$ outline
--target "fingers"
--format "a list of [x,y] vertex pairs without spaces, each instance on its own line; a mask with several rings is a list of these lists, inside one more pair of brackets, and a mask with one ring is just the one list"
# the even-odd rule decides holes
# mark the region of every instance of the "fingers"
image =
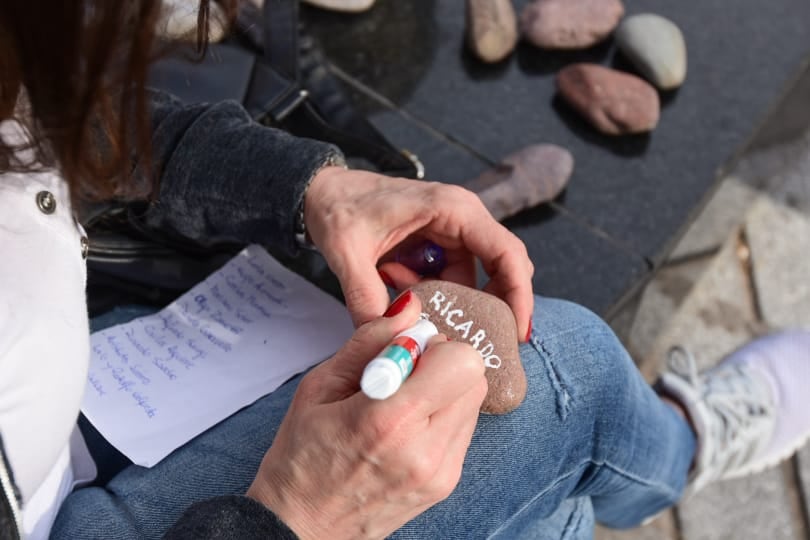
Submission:
[[404,290],[420,282],[422,278],[417,273],[401,264],[396,262],[385,262],[378,267],[378,272],[381,272],[390,279],[390,285],[397,290]]
[[531,319],[534,307],[534,294],[526,295],[522,289],[503,290],[501,283],[493,279],[486,284],[483,290],[503,299],[509,304],[513,311],[520,342],[528,341],[531,328]]
[[[446,250],[446,255],[448,262],[445,268],[437,278],[475,288],[476,286],[476,270],[474,257],[467,250]],[[398,290],[403,290],[412,286],[425,279],[416,272],[399,263],[387,260],[378,266],[378,271],[383,273],[390,281],[388,285]]]
[[332,357],[314,370],[302,381],[298,399],[313,403],[329,403],[343,399],[359,391],[359,382],[366,365],[388,345],[396,334],[410,327],[418,320],[421,309],[421,303],[416,295],[407,293],[399,299],[399,311],[390,316],[378,318],[363,325],[356,330],[348,342]]
[[434,414],[431,418],[429,429],[425,431],[425,436],[434,441],[439,440],[438,433],[447,434],[447,444],[443,451],[443,456],[434,478],[435,485],[433,489],[439,492],[440,500],[449,496],[461,478],[463,464],[476,427],[479,416],[479,410],[488,390],[486,378],[484,376],[478,385],[474,386],[463,396],[449,407]]
[[376,260],[356,250],[347,249],[342,251],[342,256],[333,260],[330,264],[341,285],[346,305],[354,324],[358,327],[383,313],[388,304],[389,298],[386,286],[376,268]]
[[415,408],[418,415],[427,417],[446,407],[468,392],[471,388],[480,383],[480,379],[484,377],[485,368],[480,356],[469,344],[449,342],[437,343],[426,350],[419,360],[412,374],[395,394],[387,400],[391,407],[408,407]]
[[513,310],[520,337],[527,334],[533,306],[533,297],[531,279],[535,269],[521,240],[493,218],[476,194],[457,186],[435,185],[429,199],[440,212],[425,229],[424,234],[439,244],[452,248],[464,248],[481,261],[484,270],[491,280],[487,290],[505,300]]
[[[356,327],[383,312],[388,300],[386,287],[375,268],[382,257],[412,235],[419,235],[442,246],[447,254],[447,265],[440,278],[475,287],[475,258],[480,259],[491,282],[489,290],[506,301],[513,310],[520,335],[526,335],[533,304],[531,280],[534,269],[522,242],[494,219],[477,195],[461,187],[444,184],[393,178],[360,171],[328,171],[316,176],[306,194],[305,221],[313,239],[340,281],[346,303]],[[413,276],[392,270],[405,287],[413,284]]]
[[476,229],[464,238],[472,252],[478,256],[490,281],[483,289],[505,300],[513,310],[520,336],[525,336],[528,331],[533,305],[532,279],[534,268],[523,242],[498,223],[487,235]]
[[439,276],[441,279],[464,285],[473,288],[477,288],[475,257],[466,249],[462,250],[448,250],[447,257],[448,263],[445,269]]

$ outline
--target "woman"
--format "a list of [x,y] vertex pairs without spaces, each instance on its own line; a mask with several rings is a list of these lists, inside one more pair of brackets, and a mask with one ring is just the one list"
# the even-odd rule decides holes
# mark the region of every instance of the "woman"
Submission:
[[[613,526],[631,526],[678,500],[691,467],[696,487],[726,475],[743,473],[780,458],[808,432],[807,421],[795,421],[797,393],[784,370],[807,364],[805,334],[781,336],[741,352],[717,371],[699,377],[689,372],[662,378],[663,400],[644,383],[611,331],[591,313],[571,304],[531,295],[532,264],[521,241],[492,219],[474,195],[460,188],[345,170],[337,148],[256,125],[235,103],[186,107],[170,97],[146,92],[144,82],[161,4],[155,0],[113,3],[102,0],[31,1],[7,0],[0,5],[0,110],[3,119],[0,152],[0,236],[5,254],[0,276],[0,433],[2,440],[0,518],[4,534],[59,538],[218,537],[338,538],[419,537],[575,537],[591,535],[594,516]],[[201,241],[222,238],[270,244],[295,255],[298,238],[309,236],[339,280],[358,332],[335,356],[189,442],[151,469],[128,466],[102,487],[73,487],[88,476],[77,466],[88,453],[75,426],[87,370],[88,330],[83,300],[85,239],[71,216],[75,203],[98,197],[146,197],[150,202],[144,222]],[[525,403],[511,415],[479,418],[478,410],[487,388],[480,359],[470,346],[434,339],[414,373],[392,399],[374,403],[357,391],[361,368],[399,331],[414,323],[422,306],[407,292],[391,306],[376,264],[402,241],[418,233],[442,245],[449,259],[441,278],[474,286],[474,258],[480,258],[490,279],[486,289],[508,301],[525,342],[520,349],[530,386]],[[384,269],[400,290],[419,279],[404,267],[389,263]],[[787,394],[774,394],[767,380],[784,381]],[[203,29],[208,6],[203,1],[200,16]],[[736,440],[731,450],[718,442]],[[771,362],[775,350],[783,362]]]

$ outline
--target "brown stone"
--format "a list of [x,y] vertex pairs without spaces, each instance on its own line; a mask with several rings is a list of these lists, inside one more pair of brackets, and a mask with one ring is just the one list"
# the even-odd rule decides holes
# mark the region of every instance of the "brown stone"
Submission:
[[648,132],[655,128],[659,120],[660,108],[659,96],[655,88],[639,77],[595,64],[580,63],[567,66],[557,74],[557,87],[562,96],[569,104],[586,118],[600,131],[606,134],[616,135]]
[[478,58],[485,62],[492,63],[502,60],[513,51],[518,41],[517,18],[511,0],[467,0],[466,6],[467,20],[467,33],[468,43],[471,49]]
[[489,387],[488,393],[481,407],[482,412],[493,414],[505,414],[517,408],[524,399],[527,388],[526,376],[520,359],[516,325],[513,313],[504,301],[488,293],[450,282],[438,280],[430,280],[419,283],[410,289],[421,299],[423,312],[449,339],[470,344],[479,352],[486,367],[486,375]]
[[621,0],[534,0],[523,9],[520,19],[521,34],[530,42],[539,47],[551,49],[579,49],[589,47],[607,38],[619,23],[624,13],[624,7]]
[[496,219],[501,221],[524,210],[552,200],[566,187],[574,168],[574,160],[569,151],[562,147],[550,144],[536,144],[524,148],[504,158],[498,166],[483,173],[465,186],[478,194],[484,204]]

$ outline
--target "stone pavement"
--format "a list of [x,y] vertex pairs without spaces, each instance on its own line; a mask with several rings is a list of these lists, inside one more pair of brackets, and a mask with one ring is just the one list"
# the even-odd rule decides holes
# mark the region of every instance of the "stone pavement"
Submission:
[[[693,225],[654,280],[647,286],[630,325],[619,316],[614,323],[645,376],[651,381],[661,368],[670,345],[680,344],[693,351],[701,367],[713,365],[738,346],[771,329],[790,327],[810,327],[810,132],[797,140],[750,154],[740,162]],[[762,539],[810,540],[810,445],[777,468],[746,478],[712,485],[647,526],[629,531],[597,530],[598,540],[645,540]]]

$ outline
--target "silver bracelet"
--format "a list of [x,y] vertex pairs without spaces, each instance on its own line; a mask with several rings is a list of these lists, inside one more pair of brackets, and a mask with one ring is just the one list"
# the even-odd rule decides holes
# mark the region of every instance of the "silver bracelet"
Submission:
[[294,226],[294,237],[297,245],[301,248],[309,250],[317,251],[317,247],[311,241],[308,235],[304,218],[304,207],[307,191],[311,182],[321,169],[331,166],[338,166],[347,169],[347,165],[343,156],[339,154],[334,154],[329,156],[323,165],[313,174],[305,188],[296,212]]

